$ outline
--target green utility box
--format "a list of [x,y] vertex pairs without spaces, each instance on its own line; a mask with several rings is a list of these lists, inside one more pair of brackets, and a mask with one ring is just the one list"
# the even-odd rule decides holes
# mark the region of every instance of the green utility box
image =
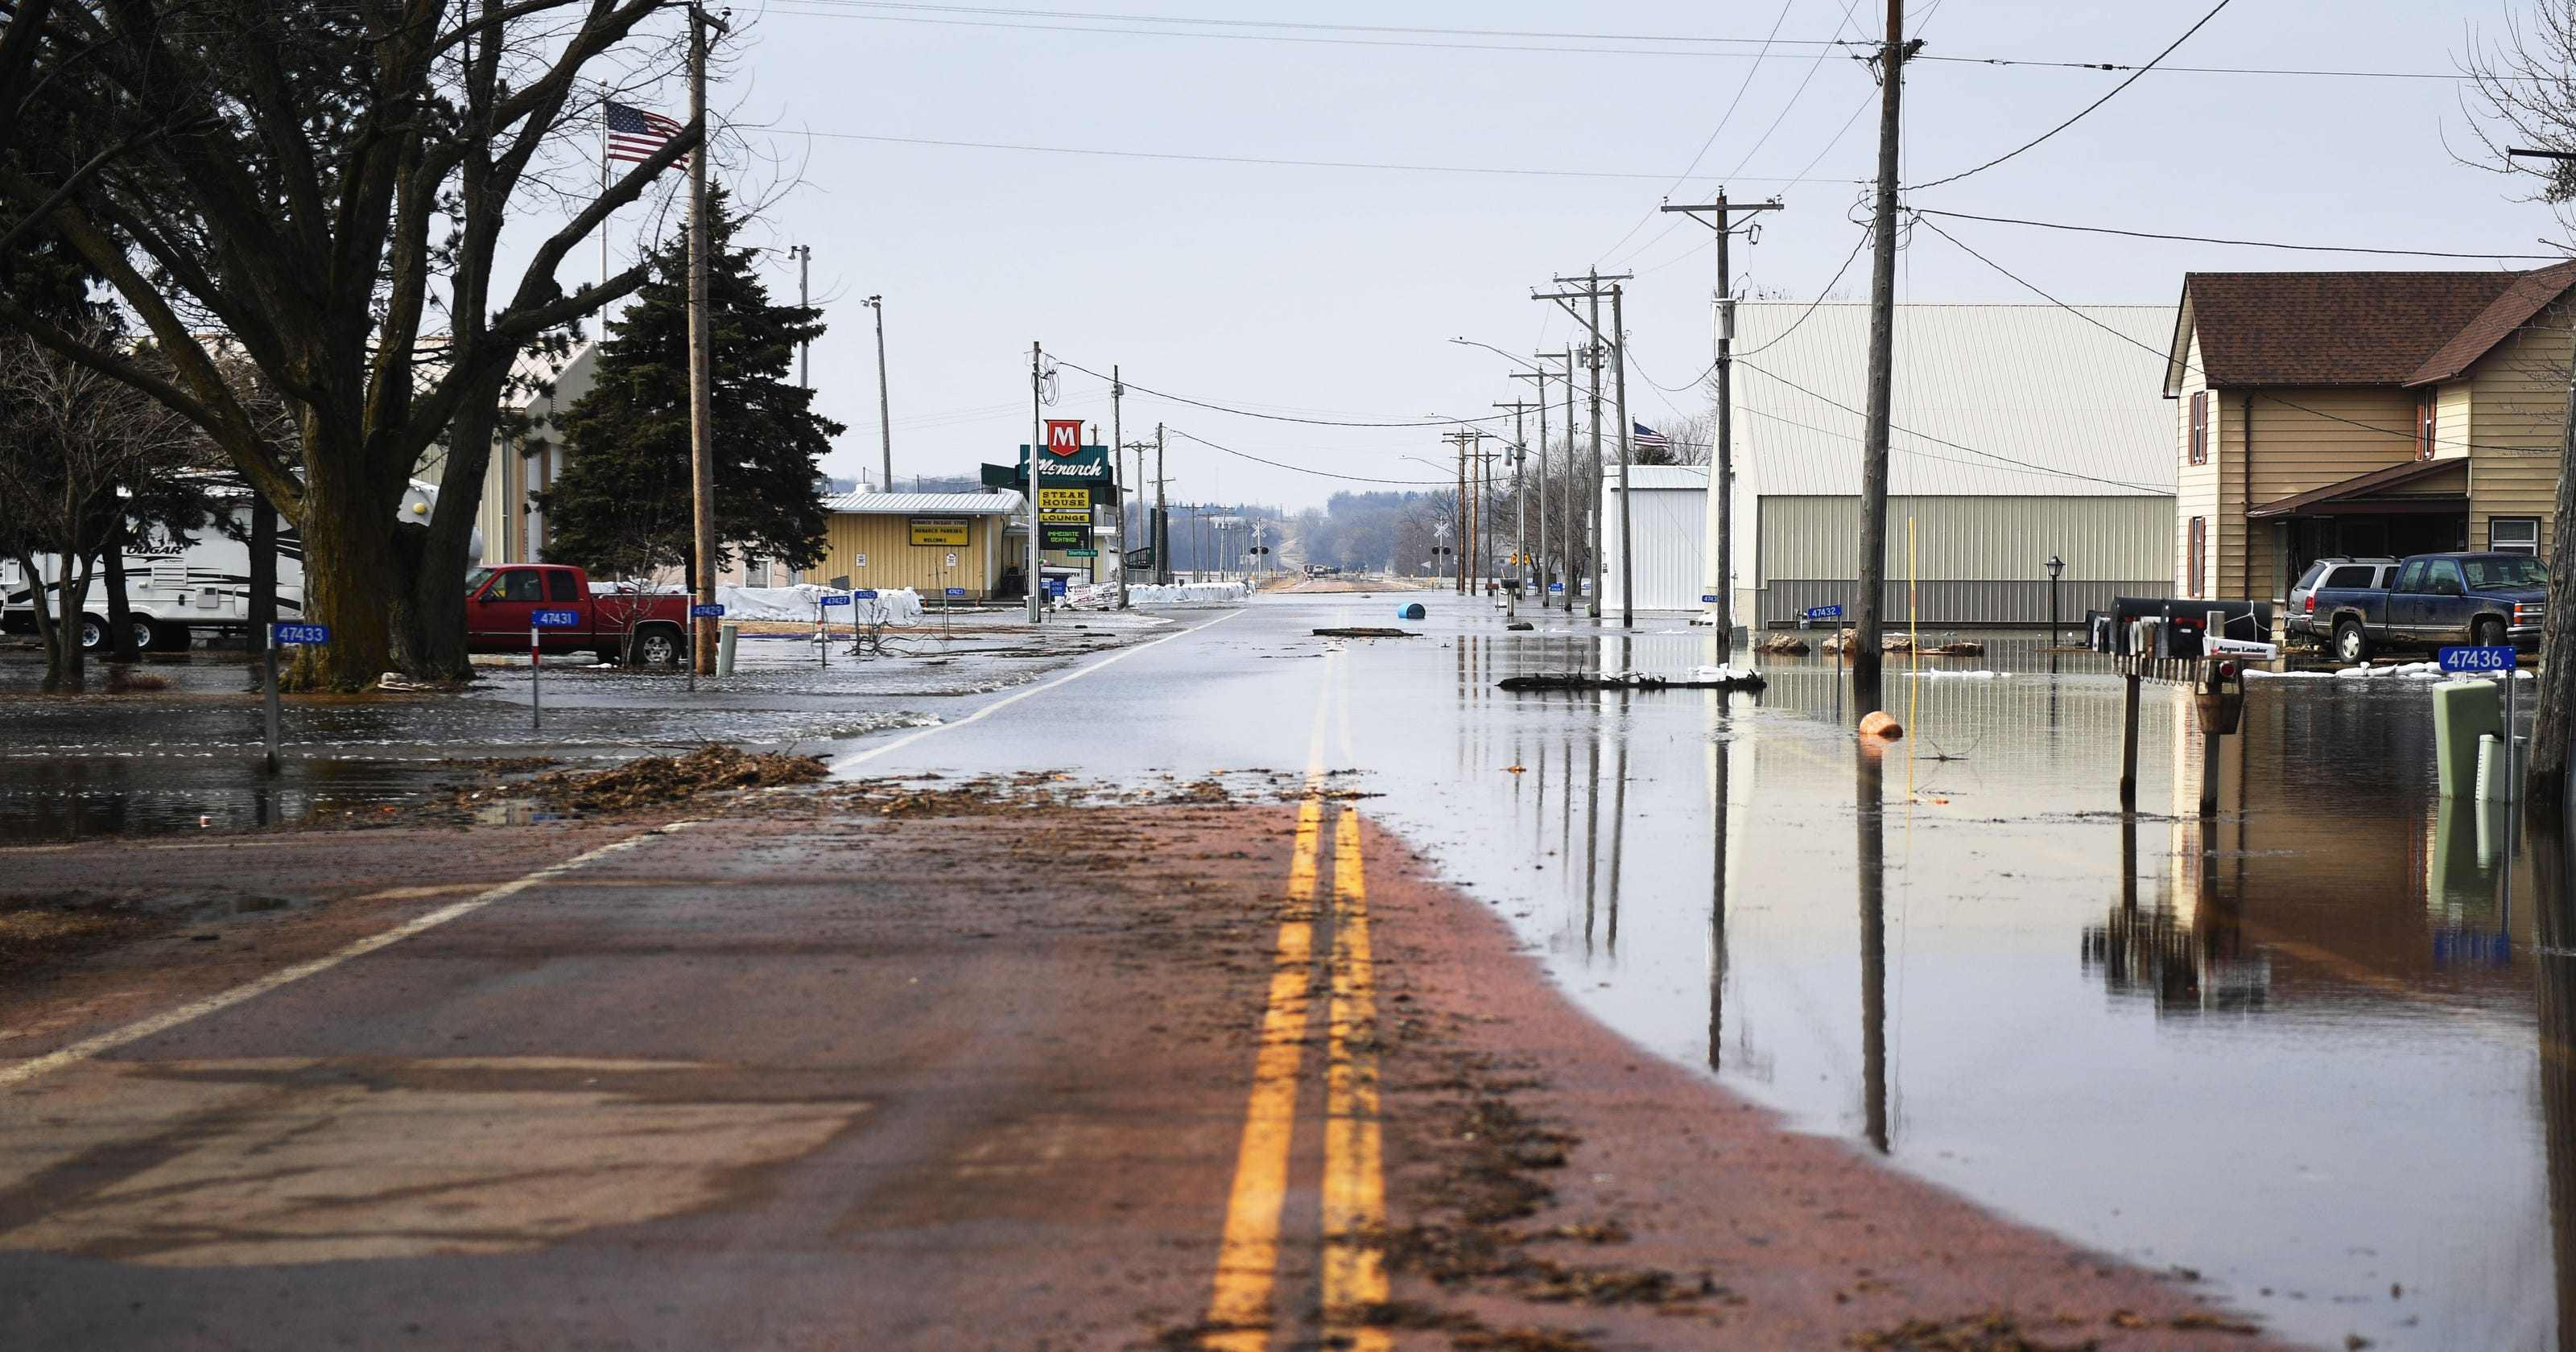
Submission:
[[2475,793],[2479,737],[2486,735],[2502,736],[2500,685],[2489,680],[2443,682],[2433,687],[2438,791],[2442,796],[2470,796]]

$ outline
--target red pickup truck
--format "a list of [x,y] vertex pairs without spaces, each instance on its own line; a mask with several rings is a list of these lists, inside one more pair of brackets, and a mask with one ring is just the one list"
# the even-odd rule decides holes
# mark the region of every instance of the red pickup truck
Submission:
[[606,661],[621,661],[630,658],[639,664],[670,665],[681,661],[687,650],[687,599],[684,595],[615,591],[594,597],[585,569],[560,565],[516,564],[474,569],[467,577],[466,627],[469,652],[526,652],[535,610],[576,611],[583,619],[579,625],[540,629],[542,652],[553,653],[590,650]]

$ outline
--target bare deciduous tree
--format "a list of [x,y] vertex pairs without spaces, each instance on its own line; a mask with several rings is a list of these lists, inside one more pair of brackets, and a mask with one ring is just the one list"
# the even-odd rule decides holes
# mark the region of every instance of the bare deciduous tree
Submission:
[[[48,663],[45,690],[78,690],[83,677],[82,619],[103,549],[122,547],[132,499],[149,495],[170,480],[200,468],[211,448],[196,428],[175,411],[126,384],[21,337],[0,338],[0,547],[15,557],[31,583],[31,600]],[[51,612],[37,559],[44,554],[53,559]],[[112,342],[104,330],[87,330],[81,341],[104,346]]]
[[[2501,40],[2475,53],[2463,64],[2471,85],[2463,100],[2473,105],[2472,129],[2485,154],[2478,166],[2525,179],[2524,199],[2549,203],[2571,234],[2576,229],[2576,84],[2576,0],[2536,0],[2529,21],[2509,17]],[[2554,412],[2561,422],[2561,441],[2550,550],[2552,554],[2526,800],[2533,814],[2555,820],[2567,800],[2571,739],[2576,737],[2576,574],[2566,550],[2576,539],[2576,417],[2576,355],[2563,378],[2568,395]],[[2564,329],[2576,318],[2576,309],[2562,300],[2536,321]],[[2509,156],[2512,149],[2536,149],[2569,158]]]
[[[428,678],[463,674],[461,585],[466,545],[501,389],[516,355],[548,332],[636,288],[642,266],[569,294],[556,275],[575,247],[703,140],[694,123],[597,195],[576,194],[566,219],[532,247],[515,285],[494,282],[501,234],[517,200],[540,188],[571,125],[596,108],[582,77],[596,62],[629,50],[642,21],[676,7],[663,0],[366,0],[338,7],[283,0],[54,0],[33,100],[57,136],[22,138],[0,157],[0,194],[17,218],[40,219],[106,279],[169,360],[157,372],[0,297],[0,318],[82,364],[145,390],[201,427],[304,537],[306,614],[332,626],[333,643],[303,650],[298,675],[305,685],[362,688],[391,662]],[[298,412],[300,475],[268,443],[220,368],[209,333],[236,347]],[[431,527],[412,547],[386,527],[425,448],[461,417]],[[445,341],[424,342],[424,324],[444,309]]]

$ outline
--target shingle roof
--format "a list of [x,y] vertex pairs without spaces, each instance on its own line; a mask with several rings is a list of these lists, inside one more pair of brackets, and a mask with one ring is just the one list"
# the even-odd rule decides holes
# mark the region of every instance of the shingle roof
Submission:
[[2178,389],[2187,336],[2197,333],[2205,382],[2213,388],[2406,384],[2454,355],[2463,369],[2576,279],[2576,271],[2561,265],[2535,272],[2268,272],[2187,274],[2168,368],[2167,391]]
[[2411,374],[2406,383],[2413,385],[2437,383],[2455,378],[2576,283],[2576,261],[2520,274],[2506,290]]

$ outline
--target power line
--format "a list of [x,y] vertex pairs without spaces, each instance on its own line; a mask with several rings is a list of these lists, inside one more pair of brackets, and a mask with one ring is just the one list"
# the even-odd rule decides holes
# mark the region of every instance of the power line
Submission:
[[[1257,411],[1189,398],[1147,387],[1131,378],[1120,377],[1128,390],[1213,411],[1246,417],[1308,425],[1340,427],[1389,428],[1446,427],[1461,423],[1498,422],[1508,415],[1496,415],[1485,418],[1440,418],[1416,421],[1373,421],[1320,419]],[[1058,365],[1104,380],[1113,378],[1058,357]]]
[[[1705,157],[1742,103],[1771,48],[1771,40],[1775,37],[1797,0],[1784,0],[1770,34],[1748,67],[1733,97],[1717,123],[1689,163],[1666,190],[1666,197],[1679,190]],[[1600,256],[1603,265],[1616,266],[1607,261],[1607,256],[1624,244],[1659,213],[1647,212]],[[1632,257],[1659,241],[1679,225],[1678,220],[1627,256]],[[1833,49],[1829,46],[1819,49],[1817,60],[1821,61]],[[1794,93],[1791,102],[1796,102]]]
[[[1973,258],[2051,304],[2125,342],[2173,363],[2173,354],[2168,350],[2161,350],[2122,333],[2047,292],[1969,246],[1928,220],[1920,223]],[[2303,405],[2265,390],[2261,396],[2276,404],[2329,421],[2388,436],[2412,439],[2417,433],[2413,427],[2392,427],[2371,423]],[[2474,449],[2528,453],[2528,448],[2466,441],[2444,443]],[[2206,369],[2184,362],[2181,369],[2207,379]]]
[[2298,251],[2478,260],[2563,261],[2565,255],[2460,252],[2366,247],[2332,246],[2184,235],[1981,215],[1924,208],[1910,208],[1915,216],[1934,216],[2075,232],[2102,234],[2144,239]]
[[1269,466],[1332,479],[1356,482],[1416,487],[1450,487],[1446,481],[1407,481],[1339,473],[1267,459],[1210,441],[1179,428],[1166,425],[1165,431],[1170,434],[1242,459]]
[[2148,63],[2140,67],[2103,95],[2064,121],[2030,141],[1976,167],[1923,184],[1911,185],[1913,189],[1927,188],[1957,181],[2005,162],[2043,143],[2074,124],[2132,85],[2223,11],[2232,0],[2218,0],[2218,4]]
[[[1636,55],[1744,59],[1751,53],[1693,48],[1756,47],[1765,39],[1677,34],[1560,32],[1531,30],[1405,27],[989,8],[947,5],[882,3],[878,0],[786,0],[774,12],[871,21],[1131,36],[1188,37],[1297,43],[1568,54]],[[2153,70],[2157,73],[2458,82],[2472,78],[2461,73],[2259,67],[2139,66],[2117,62],[1933,55],[1926,53],[1909,59],[2008,68],[2087,70],[2112,73]],[[1876,44],[1846,39],[1778,39],[1772,45],[1824,48],[1863,48]],[[1540,42],[1624,42],[1669,44],[1653,48],[1539,46]],[[1163,24],[1174,31],[1132,27],[1085,27],[1083,24]],[[1377,38],[1304,36],[1300,33],[1380,34]],[[1446,41],[1442,38],[1512,39],[1492,42]]]
[[[1667,179],[1665,174],[1592,170],[1410,164],[1217,155],[924,138],[809,130],[801,133],[810,137],[911,145],[1207,163],[1410,172],[1654,181]],[[1843,179],[1795,179],[1755,178],[1742,181],[1764,183],[1849,182]]]

